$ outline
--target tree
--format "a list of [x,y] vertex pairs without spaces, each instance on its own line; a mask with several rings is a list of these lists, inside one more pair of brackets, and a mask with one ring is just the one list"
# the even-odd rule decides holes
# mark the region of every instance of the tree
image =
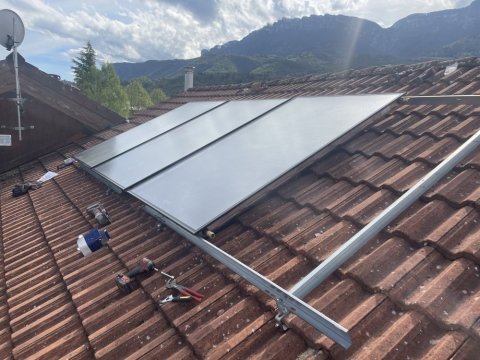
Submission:
[[112,64],[106,63],[101,66],[99,81],[98,84],[96,101],[100,102],[101,104],[124,117],[128,117],[130,108],[130,104],[126,93],[122,87]]
[[125,88],[126,92],[130,102],[130,107],[132,111],[140,110],[153,105],[152,98],[151,100],[149,93],[145,89],[139,80],[132,80]]
[[100,103],[104,106],[124,117],[128,117],[130,106],[128,98],[120,83],[120,81],[112,65],[110,64],[103,64],[100,70],[96,68],[96,53],[89,41],[85,46],[77,58],[73,59],[74,66],[72,68],[74,75],[74,81],[81,92],[90,98]]
[[163,90],[160,88],[153,88],[150,93],[150,97],[153,103],[156,104],[167,99],[167,97]]
[[74,81],[77,86],[83,93],[94,99],[97,91],[97,84],[99,76],[99,72],[96,66],[96,54],[89,40],[86,45],[80,53],[78,57],[73,60],[74,66],[71,67],[74,73]]

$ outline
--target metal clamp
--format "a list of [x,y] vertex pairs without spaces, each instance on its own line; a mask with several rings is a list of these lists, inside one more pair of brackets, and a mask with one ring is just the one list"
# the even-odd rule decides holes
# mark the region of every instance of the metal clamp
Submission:
[[280,299],[276,299],[277,307],[278,308],[277,313],[275,317],[276,324],[275,325],[276,328],[279,328],[284,331],[288,330],[288,325],[284,322],[284,318],[288,315],[289,312],[288,309],[283,303]]

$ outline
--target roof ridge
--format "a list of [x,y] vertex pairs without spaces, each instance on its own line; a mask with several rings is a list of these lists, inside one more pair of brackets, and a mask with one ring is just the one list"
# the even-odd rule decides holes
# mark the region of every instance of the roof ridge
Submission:
[[394,74],[400,72],[404,72],[409,73],[420,70],[425,70],[433,66],[444,67],[457,63],[462,67],[470,67],[480,65],[480,58],[472,56],[458,59],[428,60],[423,62],[410,64],[390,64],[374,66],[356,69],[348,69],[340,71],[317,74],[313,73],[299,76],[288,76],[280,79],[264,80],[260,80],[242,83],[237,83],[196,87],[187,90],[184,94],[188,94],[197,91],[205,91],[235,89],[249,88],[256,84],[264,84],[268,87],[274,85],[302,83],[312,81],[336,79],[349,79],[357,77],[361,77],[371,75],[383,75]]

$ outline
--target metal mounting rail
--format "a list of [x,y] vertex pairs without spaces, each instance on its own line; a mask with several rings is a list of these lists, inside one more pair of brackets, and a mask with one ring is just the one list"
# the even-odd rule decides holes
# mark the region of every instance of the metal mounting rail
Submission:
[[471,105],[480,106],[480,95],[440,95],[438,96],[404,96],[399,99],[400,102],[405,103],[409,105]]
[[198,247],[236,273],[276,300],[279,308],[284,312],[292,312],[310,324],[316,329],[336,342],[345,348],[351,347],[351,339],[346,329],[311,306],[268,279],[211,243],[202,238],[191,233],[174,222],[150,207],[146,205],[145,211],[157,218],[162,223]]
[[[387,208],[379,215],[344,244],[316,268],[290,289],[290,293],[299,298],[304,298],[323,281],[343,264],[373,237],[376,235],[399,215],[411,205],[431,187],[449,172],[461,161],[480,145],[480,130],[469,139],[450,155],[409,190]],[[283,318],[286,314],[277,314],[277,320]]]

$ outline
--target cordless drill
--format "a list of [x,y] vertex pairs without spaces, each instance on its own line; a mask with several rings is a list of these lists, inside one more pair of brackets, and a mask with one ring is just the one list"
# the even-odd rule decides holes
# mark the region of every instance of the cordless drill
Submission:
[[154,262],[146,258],[142,258],[138,265],[132,269],[126,274],[118,273],[115,279],[117,286],[121,291],[127,294],[131,293],[133,289],[132,284],[137,276],[141,274],[149,274],[152,270],[159,271],[155,266]]

